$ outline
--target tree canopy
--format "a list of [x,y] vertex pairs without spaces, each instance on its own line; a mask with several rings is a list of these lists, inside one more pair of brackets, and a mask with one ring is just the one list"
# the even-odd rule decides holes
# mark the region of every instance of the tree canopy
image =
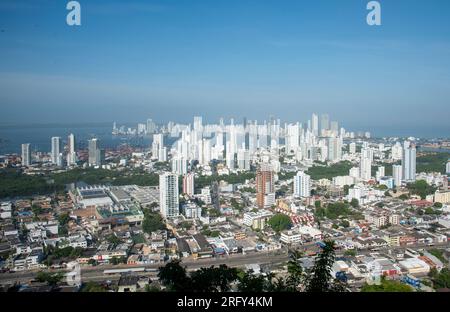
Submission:
[[289,216],[280,213],[273,216],[269,219],[268,223],[271,227],[271,228],[277,232],[280,232],[284,230],[288,229],[292,226],[292,222]]

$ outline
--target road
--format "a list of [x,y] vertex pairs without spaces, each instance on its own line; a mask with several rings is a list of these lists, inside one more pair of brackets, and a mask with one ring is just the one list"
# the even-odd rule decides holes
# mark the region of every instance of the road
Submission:
[[[243,255],[239,255],[225,256],[218,258],[192,260],[188,260],[181,262],[186,267],[187,271],[192,271],[204,267],[208,267],[213,265],[217,266],[221,264],[225,264],[230,267],[244,267],[249,264],[277,264],[285,262],[289,259],[287,253],[284,249],[283,251],[273,252],[256,252]],[[118,269],[142,267],[157,269],[164,264],[149,264],[145,265],[110,265],[88,266],[81,268],[82,281],[94,281],[115,280],[119,278],[119,275],[104,275],[102,271],[109,269]],[[0,274],[0,284],[9,284],[17,282],[27,283],[35,278],[36,275],[39,270],[32,271],[28,270],[22,272],[8,273]],[[61,269],[57,270],[48,270],[53,273],[60,272],[66,273],[68,270]],[[155,273],[150,272],[142,275],[153,276]]]
[[[186,267],[187,271],[192,271],[204,267],[208,267],[213,265],[217,266],[221,264],[225,264],[230,267],[244,267],[250,264],[280,264],[286,262],[289,258],[285,248],[277,252],[256,252],[245,254],[226,256],[215,258],[192,260],[193,259],[183,260],[182,264]],[[142,267],[150,269],[157,269],[164,264],[148,264],[144,265],[109,265],[89,266],[81,267],[82,281],[94,281],[117,280],[120,274],[104,276],[103,271],[109,269],[120,269]],[[0,274],[0,284],[10,284],[16,282],[28,283],[29,281],[33,280],[39,270]],[[408,248],[415,250],[444,249],[449,247],[448,243],[433,246],[421,245],[408,246]],[[396,249],[392,247],[384,247],[376,251],[366,250],[357,250],[358,255],[369,255],[372,253],[385,253],[390,249]],[[307,250],[317,249],[314,243],[310,243],[300,246],[302,250],[305,246]],[[141,273],[139,274],[150,276],[155,275],[154,272]],[[61,269],[59,270],[48,270],[51,272],[67,272],[67,270]],[[343,252],[338,250],[336,254],[338,257],[343,255]]]

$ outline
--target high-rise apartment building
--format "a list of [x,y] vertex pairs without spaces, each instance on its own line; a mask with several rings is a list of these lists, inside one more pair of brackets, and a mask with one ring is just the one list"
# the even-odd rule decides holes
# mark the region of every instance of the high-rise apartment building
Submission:
[[271,165],[267,163],[263,163],[258,166],[256,176],[257,198],[257,204],[259,208],[265,208],[269,207],[273,205],[275,201],[274,180],[274,176],[273,169]]
[[404,142],[403,154],[402,163],[403,179],[407,182],[414,182],[416,179],[416,148],[415,144],[408,141]]
[[319,122],[318,115],[316,114],[312,114],[311,125],[313,135],[317,137],[318,135],[319,137]]
[[99,144],[99,140],[95,138],[88,140],[88,162],[89,166],[100,166],[103,164],[104,160],[104,150],[101,150]]
[[68,139],[68,146],[67,161],[67,165],[70,166],[75,165],[77,161],[77,159],[75,147],[75,138],[74,134],[69,134]]
[[60,151],[61,147],[60,137],[52,137],[51,140],[51,161],[54,165],[61,166],[62,166],[62,155]]
[[30,145],[29,143],[25,143],[27,144],[22,144],[21,148],[22,154],[22,166],[30,166],[31,162]]
[[183,176],[183,193],[189,195],[189,196],[193,196],[194,194],[194,173],[189,173]]
[[294,196],[297,197],[310,197],[311,195],[311,191],[310,186],[311,188],[310,176],[302,171],[299,171],[295,177],[294,178]]
[[402,183],[402,166],[400,165],[393,165],[392,169],[393,173],[394,185],[396,187],[400,187]]
[[360,163],[360,177],[363,181],[367,181],[371,179],[371,169],[372,165],[373,151],[369,148],[362,148],[361,152]]
[[321,133],[319,134],[323,135],[324,131],[329,130],[330,127],[329,122],[329,115],[327,114],[322,114],[321,116],[320,131]]
[[159,176],[159,182],[160,204],[160,212],[164,218],[168,218],[177,217],[179,214],[179,203],[178,180],[178,176],[175,174],[166,172]]
[[342,157],[342,148],[341,141],[339,137],[329,137],[327,140],[327,159],[330,161],[339,161]]

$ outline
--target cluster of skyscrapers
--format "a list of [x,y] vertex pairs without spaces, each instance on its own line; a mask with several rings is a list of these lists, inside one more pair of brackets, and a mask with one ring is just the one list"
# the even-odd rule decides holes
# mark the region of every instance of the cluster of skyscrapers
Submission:
[[[62,146],[61,137],[52,137],[51,141],[50,162],[57,167],[72,167],[77,165],[78,159],[76,149],[75,134],[68,134],[66,149]],[[101,166],[104,162],[105,151],[99,147],[99,139],[93,138],[88,141],[88,166]],[[32,163],[32,157],[29,143],[24,143],[21,147],[22,166],[30,166]]]

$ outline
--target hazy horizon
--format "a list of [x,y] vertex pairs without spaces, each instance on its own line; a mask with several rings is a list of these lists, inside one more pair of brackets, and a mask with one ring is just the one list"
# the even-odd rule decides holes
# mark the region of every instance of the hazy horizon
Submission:
[[313,112],[327,113],[347,129],[357,131],[388,128],[404,132],[442,132],[442,137],[450,134],[448,119],[450,115],[450,21],[445,14],[450,8],[449,1],[382,1],[382,26],[372,28],[366,24],[366,0],[332,1],[193,1],[188,3],[181,1],[82,1],[82,24],[79,28],[65,25],[66,1],[3,0],[0,7],[0,124],[23,123],[75,123],[141,121],[151,118],[158,122],[176,121],[188,122],[197,114],[212,122],[225,118],[265,120],[271,115],[288,122],[297,121],[306,122]]

